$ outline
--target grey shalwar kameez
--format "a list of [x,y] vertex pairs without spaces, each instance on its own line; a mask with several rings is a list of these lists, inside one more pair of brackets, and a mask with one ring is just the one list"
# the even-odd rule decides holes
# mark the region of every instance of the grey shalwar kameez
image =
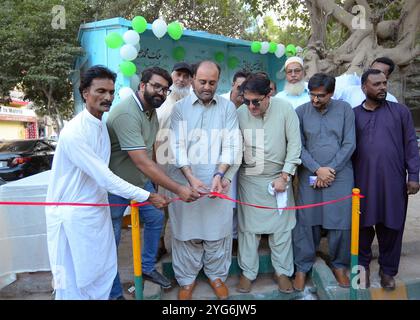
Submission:
[[[326,109],[320,112],[309,102],[295,109],[299,117],[302,143],[302,165],[298,168],[299,188],[297,203],[299,205],[318,203],[338,199],[351,194],[354,183],[353,171],[351,157],[355,149],[355,118],[351,106],[345,102],[332,99],[327,105]],[[342,202],[306,209],[297,210],[297,223],[293,233],[293,247],[296,267],[298,272],[308,272],[314,263],[316,250],[320,240],[321,227],[328,230],[329,250],[334,268],[345,268],[349,265],[350,250],[351,198]],[[316,176],[315,172],[321,167],[330,167],[336,171],[335,179],[329,187],[315,189],[309,185],[309,176]]]

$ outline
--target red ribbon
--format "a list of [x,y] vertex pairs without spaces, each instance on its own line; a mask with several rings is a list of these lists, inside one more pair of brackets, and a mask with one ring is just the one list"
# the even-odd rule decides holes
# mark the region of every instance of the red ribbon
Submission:
[[[231,201],[242,205],[249,206],[262,209],[291,210],[311,208],[335,203],[343,201],[349,199],[354,195],[349,195],[338,199],[319,203],[298,206],[279,208],[259,205],[248,203],[233,199],[228,196],[227,195],[215,192],[211,192],[207,194],[202,194],[201,197],[209,196],[223,199]],[[32,206],[68,206],[91,207],[118,207],[127,206],[127,204],[111,204],[105,203],[101,204],[93,203],[82,203],[60,202],[23,202],[7,201],[5,202],[0,202],[0,205],[9,205]],[[128,204],[128,206],[136,207],[140,207],[148,205],[151,205],[151,202],[140,202],[142,203]],[[171,199],[171,203],[172,202],[181,200],[181,198],[175,198]],[[362,195],[356,195],[363,199],[365,197]]]

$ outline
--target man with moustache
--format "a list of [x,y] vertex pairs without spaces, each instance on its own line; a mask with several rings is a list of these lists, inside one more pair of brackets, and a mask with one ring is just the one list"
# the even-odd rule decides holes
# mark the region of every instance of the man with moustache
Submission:
[[[123,100],[111,110],[107,122],[111,143],[111,152],[110,169],[119,176],[135,185],[143,187],[149,191],[154,191],[153,182],[178,195],[184,201],[193,201],[199,198],[199,193],[188,186],[179,184],[167,176],[153,159],[153,147],[158,129],[158,122],[155,110],[164,102],[172,84],[172,79],[167,71],[158,67],[152,67],[143,71],[138,91]],[[159,242],[164,220],[163,212],[150,205],[142,207],[140,211],[140,217],[144,225],[144,248],[142,252],[142,262],[143,278],[158,284],[167,289],[171,286],[170,281],[156,270],[155,265]],[[122,218],[126,207],[111,207],[111,213],[116,241],[118,246],[121,234]],[[117,274],[109,299],[122,299],[123,295],[119,275]],[[109,203],[129,204],[129,199],[113,194],[109,194]]]
[[[108,167],[110,152],[110,142],[106,126],[101,120],[104,112],[108,112],[114,98],[114,86],[116,74],[102,66],[92,66],[81,76],[79,91],[87,107],[68,123],[62,131],[56,148],[46,200],[52,202],[93,203],[106,205],[108,201],[107,192],[112,192],[123,197],[141,202],[147,200],[157,207],[165,206],[168,202],[164,197],[146,191],[126,182],[111,172]],[[47,239],[50,263],[54,280],[55,300],[101,299],[108,299],[117,270],[117,255],[109,207],[69,207],[61,206],[57,207],[47,206],[46,211]]]
[[[299,118],[302,146],[301,160],[302,164],[298,169],[298,205],[324,202],[341,198],[351,194],[353,186],[353,171],[351,159],[355,146],[354,114],[349,104],[345,102],[331,99],[335,88],[335,78],[323,73],[317,73],[310,78],[308,85],[311,101],[298,107],[296,111]],[[293,285],[296,290],[301,291],[305,288],[306,275],[311,269],[315,261],[317,248],[321,238],[321,228],[327,232],[329,253],[331,260],[332,270],[340,287],[348,287],[350,282],[346,273],[350,263],[350,234],[351,212],[351,199],[342,202],[308,209],[298,209],[296,217],[297,222],[293,232],[293,248],[296,271]]]
[[[240,201],[273,207],[294,206],[294,199],[290,181],[301,161],[299,157],[301,149],[298,118],[290,103],[282,99],[271,97],[270,80],[260,72],[249,76],[241,87],[244,97],[244,104],[238,110],[239,125],[243,135],[244,151],[243,161],[238,172],[238,196]],[[280,212],[276,209],[264,210],[248,206],[238,205],[238,219],[239,223],[238,238],[239,243],[238,262],[242,272],[237,290],[244,293],[251,291],[252,282],[257,278],[259,265],[258,248],[262,234],[268,234],[269,244],[271,251],[271,259],[274,270],[274,278],[278,285],[278,290],[284,293],[289,293],[293,292],[292,284],[289,278],[293,273],[292,230],[296,224],[295,211]],[[285,198],[283,202],[278,198]]]
[[[211,191],[222,193],[228,193],[230,182],[240,162],[241,156],[241,141],[238,124],[236,109],[232,102],[215,94],[220,76],[220,67],[212,61],[201,61],[195,66],[193,74],[193,93],[176,103],[171,118],[171,130],[173,134],[170,145],[175,157],[175,164],[168,167],[168,175],[181,184],[189,183],[192,188],[205,194]],[[175,276],[180,286],[178,297],[181,301],[191,299],[197,275],[202,268],[209,279],[210,284],[219,299],[226,299],[229,294],[225,283],[231,262],[232,228],[232,204],[224,199],[203,197],[200,201],[192,203],[174,202],[168,207],[172,232],[172,259]]]
[[[352,85],[348,86],[342,90],[338,93],[334,95],[334,99],[342,100],[347,102],[354,108],[360,105],[365,99],[365,95],[360,84],[356,85]],[[376,69],[382,71],[385,75],[388,80],[395,68],[395,63],[390,58],[386,57],[379,57],[374,60],[370,66],[370,69]],[[393,102],[398,102],[396,98],[391,94],[387,92],[386,100]]]
[[408,195],[415,194],[419,191],[419,178],[420,160],[412,117],[410,111],[407,106],[387,100],[387,76],[378,69],[371,69],[362,74],[362,89],[367,99],[354,109],[356,124],[356,148],[353,158],[353,162],[355,177],[355,184],[366,198],[361,203],[359,253],[359,264],[366,269],[366,287],[370,286],[369,275],[369,267],[372,257],[371,246],[376,233],[379,245],[379,253],[378,262],[380,266],[379,274],[381,279],[381,285],[384,289],[391,290],[395,289],[395,282],[394,277],[398,272],[404,227],[407,209]]
[[284,99],[291,103],[294,109],[301,105],[310,101],[307,86],[303,79],[304,79],[304,63],[302,58],[295,56],[287,59],[285,63],[286,82],[283,91],[279,92],[275,97]]

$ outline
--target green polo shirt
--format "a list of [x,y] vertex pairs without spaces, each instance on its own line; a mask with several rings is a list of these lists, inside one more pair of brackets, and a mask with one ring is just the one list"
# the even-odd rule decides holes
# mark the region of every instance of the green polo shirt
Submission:
[[139,150],[147,150],[148,155],[152,160],[153,151],[153,147],[159,127],[155,110],[149,111],[143,111],[141,104],[137,97],[133,95],[124,99],[114,106],[110,112],[107,121],[107,126],[110,138],[111,146],[110,169],[117,175],[130,183],[143,188],[148,180],[151,180],[147,176],[136,167],[128,154],[128,151]]

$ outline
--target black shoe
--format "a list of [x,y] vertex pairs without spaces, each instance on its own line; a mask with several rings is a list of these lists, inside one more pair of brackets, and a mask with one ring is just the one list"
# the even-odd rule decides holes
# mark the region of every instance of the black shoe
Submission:
[[383,289],[388,290],[394,290],[395,288],[395,281],[393,277],[384,273],[383,272],[381,268],[379,271],[379,275],[381,279],[380,282],[381,285]]
[[166,289],[171,288],[171,282],[164,276],[157,271],[155,270],[150,273],[147,273],[143,272],[143,276],[144,280],[146,280],[150,281],[159,285],[163,288]]

